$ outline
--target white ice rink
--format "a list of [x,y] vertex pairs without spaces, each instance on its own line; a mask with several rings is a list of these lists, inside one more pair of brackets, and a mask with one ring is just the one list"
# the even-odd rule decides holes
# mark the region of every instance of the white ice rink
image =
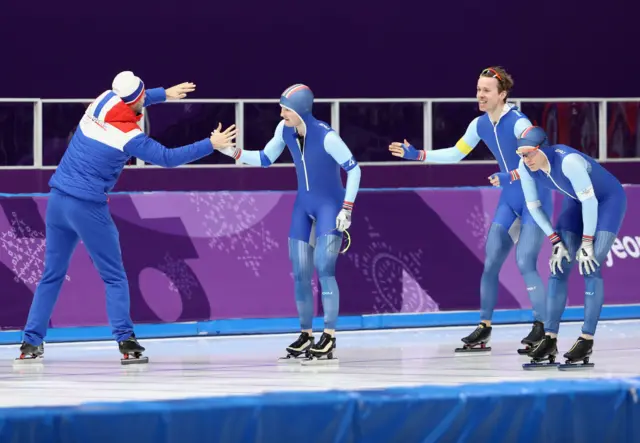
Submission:
[[[140,340],[150,360],[147,365],[122,366],[115,342],[47,344],[42,365],[22,365],[18,368],[13,365],[19,346],[0,346],[0,407],[48,405],[71,405],[91,402],[170,399],[251,394],[278,391],[348,390],[427,385],[448,385],[470,383],[494,383],[542,379],[611,378],[635,377],[640,375],[640,350],[637,343],[640,332],[640,320],[601,322],[598,328],[592,359],[595,368],[578,371],[564,372],[553,369],[526,371],[521,366],[529,359],[516,353],[521,338],[529,332],[530,325],[495,326],[491,343],[492,353],[483,355],[455,355],[453,350],[461,345],[460,338],[471,332],[473,327],[391,330],[339,333],[337,343],[338,366],[312,367],[278,364],[277,359],[284,354],[284,347],[294,340],[297,335],[284,335]],[[579,335],[580,323],[561,324],[559,343],[560,354],[566,352]]]

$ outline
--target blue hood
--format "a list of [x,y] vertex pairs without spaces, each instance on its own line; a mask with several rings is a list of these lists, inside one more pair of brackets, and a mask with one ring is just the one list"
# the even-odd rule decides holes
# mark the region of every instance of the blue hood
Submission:
[[531,126],[524,130],[517,142],[518,148],[525,146],[530,146],[538,148],[548,146],[548,141],[547,136],[545,132],[541,127],[535,126]]
[[295,84],[284,91],[281,96],[280,101],[280,105],[297,113],[303,121],[305,121],[312,116],[312,111],[314,96],[310,88],[303,84]]

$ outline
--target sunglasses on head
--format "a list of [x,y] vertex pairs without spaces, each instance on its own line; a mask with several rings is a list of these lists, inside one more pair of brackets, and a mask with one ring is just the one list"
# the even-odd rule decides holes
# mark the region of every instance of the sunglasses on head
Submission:
[[503,80],[499,73],[493,69],[491,68],[487,68],[482,71],[481,75],[484,76],[488,77],[495,78],[500,81],[502,81]]

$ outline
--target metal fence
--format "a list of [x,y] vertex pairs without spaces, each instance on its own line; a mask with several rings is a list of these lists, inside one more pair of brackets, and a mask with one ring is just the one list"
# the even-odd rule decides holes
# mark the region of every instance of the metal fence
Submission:
[[[353,104],[366,103],[422,103],[422,114],[424,149],[429,150],[433,149],[433,130],[434,104],[443,103],[475,103],[476,99],[456,98],[422,99],[379,98],[371,99],[360,98],[342,99],[315,99],[315,103],[329,103],[331,108],[331,115],[330,124],[340,134],[340,104],[345,103]],[[524,103],[593,103],[597,105],[598,147],[598,161],[639,161],[638,157],[612,159],[608,157],[608,115],[608,104],[617,103],[640,103],[640,98],[525,98],[510,100],[521,108]],[[43,104],[50,103],[80,103],[89,104],[94,99],[47,99],[25,98],[0,98],[0,103],[33,103],[33,164],[29,166],[0,166],[0,169],[52,169],[56,166],[43,166]],[[239,129],[237,140],[238,146],[242,146],[245,134],[244,119],[244,108],[246,104],[263,103],[278,103],[279,99],[188,99],[177,101],[170,101],[165,105],[192,103],[233,104],[235,108],[235,123]],[[238,167],[238,164],[203,164],[199,165],[186,165],[181,167],[200,167],[208,168],[231,167]],[[126,166],[130,168],[155,167],[146,163],[138,158],[135,165]],[[376,165],[386,164],[393,165],[407,162],[399,161],[369,162]],[[465,161],[465,163],[493,163],[494,161],[476,160],[474,161]],[[279,166],[291,166],[289,163]],[[144,118],[142,125],[144,130]]]

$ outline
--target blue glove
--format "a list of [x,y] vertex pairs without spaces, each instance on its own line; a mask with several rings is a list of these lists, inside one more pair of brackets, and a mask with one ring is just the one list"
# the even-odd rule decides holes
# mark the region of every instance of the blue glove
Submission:
[[394,142],[389,145],[389,150],[394,156],[403,158],[409,160],[424,161],[426,157],[426,151],[422,150],[418,150],[414,148],[405,138],[404,143]]
[[511,183],[511,178],[512,178],[510,173],[506,173],[500,172],[501,173],[496,173],[492,175],[489,177],[490,183],[494,186],[498,186],[503,187]]

